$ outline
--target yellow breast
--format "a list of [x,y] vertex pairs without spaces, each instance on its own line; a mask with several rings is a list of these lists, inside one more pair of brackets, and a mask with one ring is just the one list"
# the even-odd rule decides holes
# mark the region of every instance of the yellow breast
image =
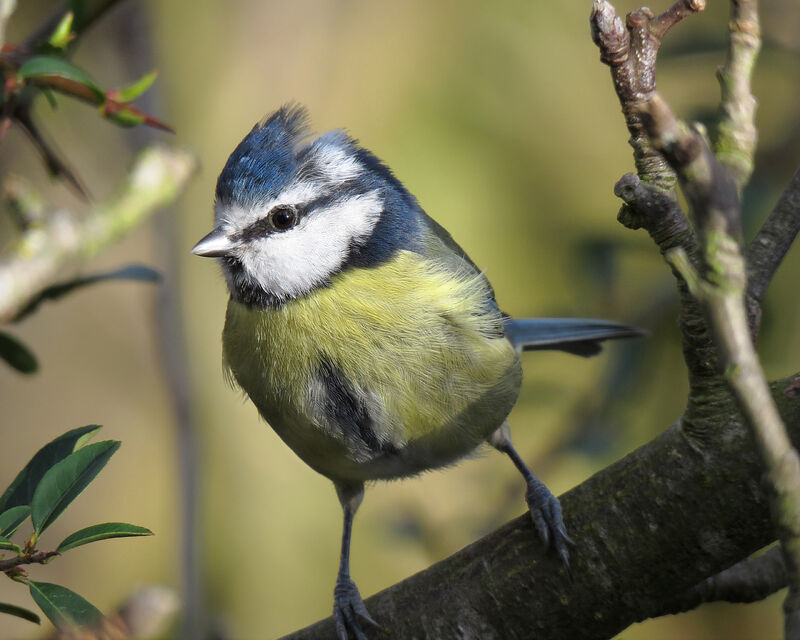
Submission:
[[233,375],[276,431],[307,462],[324,473],[318,458],[347,454],[347,447],[336,447],[336,434],[319,421],[314,378],[322,361],[333,363],[355,391],[371,398],[376,430],[398,450],[423,443],[458,457],[472,449],[503,421],[515,402],[520,382],[519,360],[509,342],[497,331],[503,324],[498,310],[488,303],[486,279],[468,268],[457,274],[412,252],[400,251],[393,259],[374,268],[352,268],[334,276],[330,285],[276,309],[254,310],[230,301],[223,338],[225,360]]

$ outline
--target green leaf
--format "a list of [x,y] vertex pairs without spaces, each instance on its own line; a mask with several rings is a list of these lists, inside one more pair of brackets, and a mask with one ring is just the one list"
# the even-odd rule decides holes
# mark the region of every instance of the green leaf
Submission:
[[28,374],[35,373],[38,369],[38,363],[36,357],[25,345],[9,334],[0,331],[0,359],[5,360],[7,364],[21,373]]
[[72,11],[68,11],[59,23],[48,40],[48,44],[56,48],[61,49],[65,48],[72,39],[72,26],[74,17],[74,13]]
[[97,434],[102,427],[99,425],[88,425],[80,429],[85,429],[88,427],[94,427],[94,429],[87,431],[82,434],[76,439],[74,444],[73,451],[77,451],[87,445],[90,440]]
[[71,454],[53,466],[44,476],[35,491],[31,505],[32,509],[31,516],[35,533],[39,534],[47,528],[86,487],[97,475],[120,446],[120,441],[105,441],[86,446]]
[[138,536],[148,536],[153,535],[152,531],[139,526],[123,523],[105,523],[87,527],[72,534],[59,544],[57,552],[63,552],[85,544],[105,539]]
[[13,551],[18,554],[22,554],[22,549],[18,545],[14,543],[4,536],[0,536],[0,550],[4,550]]
[[31,510],[28,505],[18,505],[0,513],[0,535],[5,536],[11,536],[30,514]]
[[137,98],[149,89],[159,73],[155,70],[145,75],[133,84],[123,89],[121,89],[113,93],[114,99],[121,102],[129,102]]
[[170,126],[139,109],[130,103],[123,103],[115,101],[111,95],[109,98],[99,109],[100,114],[107,119],[112,121],[121,126],[131,127],[143,124],[171,133],[176,133]]
[[0,498],[0,512],[21,505],[30,505],[35,491],[41,479],[52,466],[80,448],[101,429],[101,425],[88,425],[68,431],[41,448],[31,459]]
[[105,94],[89,75],[83,70],[62,58],[43,55],[31,58],[22,65],[18,71],[19,77],[24,78],[56,77],[71,81],[88,88],[94,93],[99,105],[106,101]]
[[30,581],[29,586],[31,595],[36,603],[48,618],[57,628],[62,629],[72,627],[95,627],[99,624],[103,617],[102,613],[84,598],[65,587],[56,584]]
[[52,90],[45,88],[41,88],[41,91],[44,96],[52,109],[55,110],[58,108],[58,104],[56,100],[54,92]]
[[17,322],[35,311],[44,301],[57,299],[79,288],[96,283],[108,280],[130,280],[148,282],[161,282],[161,274],[146,265],[132,264],[113,271],[82,276],[69,281],[52,285],[44,289],[23,308],[13,320]]
[[0,602],[0,613],[3,613],[15,616],[40,625],[40,617],[35,613],[22,607],[8,603]]
[[125,127],[134,127],[143,124],[146,120],[145,116],[140,112],[132,108],[123,108],[125,107],[112,111],[107,110],[103,112],[104,117],[118,125]]

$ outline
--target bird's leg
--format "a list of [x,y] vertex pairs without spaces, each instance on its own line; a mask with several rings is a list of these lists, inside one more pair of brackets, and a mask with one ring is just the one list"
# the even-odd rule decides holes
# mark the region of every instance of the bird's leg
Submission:
[[350,577],[349,568],[350,543],[353,520],[356,512],[362,501],[364,492],[363,483],[353,484],[343,484],[335,483],[336,491],[343,509],[344,519],[341,548],[340,562],[334,594],[334,604],[333,613],[335,618],[337,634],[340,640],[348,640],[348,630],[352,632],[358,640],[367,640],[360,628],[357,616],[366,620],[370,623],[377,626],[376,622],[370,616],[355,584]]
[[488,442],[500,452],[507,454],[524,478],[526,483],[526,499],[533,522],[542,540],[547,544],[552,540],[555,549],[566,567],[569,567],[567,543],[573,543],[568,535],[563,521],[561,507],[559,501],[541,481],[537,479],[521,458],[513,446],[511,441],[509,424],[505,422],[489,437]]

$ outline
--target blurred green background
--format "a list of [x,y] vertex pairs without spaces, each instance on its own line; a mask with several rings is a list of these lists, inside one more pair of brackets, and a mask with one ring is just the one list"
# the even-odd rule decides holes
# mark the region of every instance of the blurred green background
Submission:
[[[127,0],[87,34],[75,57],[104,87],[123,86],[154,66],[161,74],[146,106],[177,128],[177,136],[114,128],[86,107],[61,98],[57,112],[39,103],[38,118],[98,199],[112,193],[137,148],[155,139],[194,149],[203,166],[181,202],[85,268],[93,271],[135,261],[156,265],[167,275],[167,295],[177,302],[186,349],[191,413],[199,445],[199,561],[207,617],[231,639],[280,636],[330,613],[342,515],[330,482],[307,468],[259,419],[253,406],[223,382],[219,342],[227,293],[216,263],[189,256],[191,245],[211,228],[215,178],[233,147],[263,114],[292,99],[308,105],[317,132],[344,127],[391,166],[396,174],[488,274],[503,310],[514,315],[565,315],[606,317],[638,324],[653,334],[637,344],[614,344],[591,362],[560,354],[527,354],[523,394],[510,419],[518,449],[555,493],[561,493],[655,435],[679,417],[685,402],[686,385],[676,323],[676,298],[672,279],[646,233],[626,230],[617,223],[613,183],[633,166],[627,136],[609,75],[589,37],[590,2],[468,1],[148,1]],[[163,298],[148,284],[112,283],[88,288],[46,307],[12,330],[39,355],[41,372],[24,378],[0,367],[1,423],[0,484],[6,485],[38,447],[69,428],[89,423],[105,424],[104,437],[123,440],[123,446],[103,474],[47,533],[54,547],[69,532],[94,522],[127,521],[151,527],[156,537],[95,544],[30,574],[74,588],[103,610],[110,610],[138,584],[180,585],[181,516],[176,421],[164,366]],[[369,488],[354,530],[352,573],[365,597],[433,563],[523,511],[523,486],[514,467],[498,454],[488,452],[453,469]],[[745,196],[746,234],[752,235],[800,160],[799,7],[775,0],[762,8],[766,44],[755,74],[760,138],[756,175]],[[668,36],[659,67],[659,88],[682,116],[710,122],[719,96],[714,74],[726,46],[727,2],[712,2],[707,12],[684,22]],[[780,595],[748,606],[718,605],[632,627],[619,636],[628,640],[672,638],[778,638],[781,632]],[[770,378],[794,373],[800,361],[799,251],[794,249],[773,283],[765,307],[760,351]],[[23,135],[12,129],[0,149],[2,170],[32,177],[54,205],[82,206],[64,186],[52,183]],[[10,22],[8,40],[17,41],[57,3],[25,0]],[[3,617],[0,638],[34,638],[42,632],[30,624]],[[0,601],[29,604],[25,589],[3,580]],[[619,2],[620,13],[639,5]]]

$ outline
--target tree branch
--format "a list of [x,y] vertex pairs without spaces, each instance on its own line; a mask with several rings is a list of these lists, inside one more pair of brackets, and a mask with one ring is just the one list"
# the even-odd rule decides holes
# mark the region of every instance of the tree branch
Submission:
[[51,176],[58,178],[62,178],[74,189],[76,193],[84,199],[88,199],[88,192],[73,170],[61,159],[61,155],[45,137],[30,116],[30,102],[23,102],[24,106],[15,105],[13,118],[22,128],[41,155],[47,169]]
[[726,62],[717,72],[721,90],[721,100],[714,144],[714,152],[720,163],[730,171],[741,190],[748,181],[753,170],[753,157],[757,140],[757,132],[754,121],[757,102],[751,93],[751,77],[761,45],[757,0],[731,0],[730,32]]
[[788,585],[788,576],[780,547],[773,547],[761,556],[744,560],[721,572],[708,578],[678,597],[668,602],[650,617],[675,614],[691,611],[702,604],[710,602],[750,603],[760,601]]
[[690,205],[694,221],[703,238],[702,278],[695,293],[706,309],[727,380],[750,425],[771,485],[773,514],[789,574],[789,593],[784,605],[787,638],[800,638],[800,457],[792,446],[769,390],[751,338],[744,298],[746,287],[745,265],[739,244],[741,236],[738,188],[734,178],[716,159],[702,137],[677,120],[666,103],[656,92],[642,109],[643,120],[654,147],[663,153],[678,175],[682,189]]
[[47,286],[64,279],[66,269],[74,269],[77,262],[89,259],[137,226],[152,213],[173,201],[183,189],[195,166],[195,159],[186,152],[159,147],[153,147],[142,152],[119,195],[107,203],[95,206],[85,215],[78,216],[65,210],[54,211],[44,227],[32,227],[25,232],[16,247],[0,263],[0,323],[11,321],[26,304]]
[[[591,17],[592,38],[601,51],[601,60],[610,66],[613,81],[631,137],[629,142],[634,147],[634,158],[641,183],[635,182],[632,175],[624,176],[615,188],[615,193],[625,201],[618,215],[619,221],[629,229],[645,228],[663,253],[680,246],[690,258],[696,261],[697,240],[673,194],[676,177],[666,160],[651,145],[641,118],[641,107],[651,99],[655,92],[655,64],[662,39],[668,30],[684,17],[704,9],[704,1],[680,0],[657,18],[648,9],[643,8],[628,14],[627,27],[607,0],[595,0]],[[724,400],[726,393],[724,382],[719,377],[716,351],[701,308],[690,294],[681,276],[673,269],[677,281],[681,307],[680,322],[684,358],[688,367],[690,390],[689,404],[683,419],[687,435],[701,441],[709,437],[716,404]],[[756,304],[753,315],[759,312]]]
[[[690,389],[689,403],[683,418],[684,429],[688,436],[702,441],[710,436],[708,416],[713,419],[715,406],[720,400],[724,401],[726,392],[720,379],[716,350],[702,310],[697,300],[691,293],[682,275],[671,265],[676,281],[680,305],[679,325],[681,332],[684,359],[687,365]],[[626,174],[615,184],[614,193],[624,201],[617,218],[625,226],[632,229],[644,228],[651,236],[663,256],[667,256],[677,249],[681,250],[695,266],[699,263],[698,248],[695,234],[673,194],[662,189],[640,181],[636,174]]]
[[614,188],[615,195],[624,201],[625,205],[620,210],[618,217],[619,222],[630,229],[644,228],[650,235],[663,254],[680,246],[690,257],[697,253],[697,243],[693,232],[676,199],[667,191],[641,181],[636,174],[629,173],[624,175],[616,184]]
[[16,0],[0,0],[0,49],[5,43],[5,31],[7,22],[16,7]]
[[42,552],[38,551],[32,553],[28,553],[5,559],[0,559],[0,572],[4,572],[12,570],[24,564],[46,564],[52,557],[60,555],[57,551]]
[[[566,525],[576,543],[571,549],[572,581],[555,556],[541,546],[527,513],[431,567],[367,599],[367,610],[385,627],[370,634],[370,640],[393,638],[464,639],[468,630],[482,638],[593,639],[613,636],[634,622],[646,618],[705,579],[746,558],[775,539],[767,498],[761,486],[762,465],[736,406],[732,402],[719,407],[715,420],[715,439],[706,445],[686,435],[680,420],[660,436],[582,483],[561,497]],[[789,397],[784,393],[794,376],[772,383],[772,393],[796,443],[800,441],[800,397]],[[286,637],[307,640],[336,637],[331,617]]]
[[798,168],[772,211],[757,234],[748,247],[746,251],[748,284],[748,295],[757,302],[761,302],[774,275],[800,230],[800,168]]
[[590,20],[592,37],[601,52],[601,61],[610,67],[613,81],[631,137],[628,141],[634,150],[634,159],[639,177],[645,182],[666,189],[674,187],[676,180],[673,172],[660,154],[652,149],[639,117],[639,105],[648,100],[656,88],[655,71],[657,55],[663,37],[669,29],[686,16],[705,9],[705,0],[679,0],[669,9],[657,17],[648,9],[644,7],[629,13],[625,25],[614,8],[607,0],[595,0]]

